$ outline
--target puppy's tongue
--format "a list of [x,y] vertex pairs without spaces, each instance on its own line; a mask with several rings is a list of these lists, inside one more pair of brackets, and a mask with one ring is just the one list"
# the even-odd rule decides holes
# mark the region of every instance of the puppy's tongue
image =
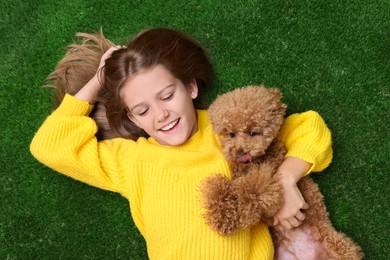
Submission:
[[240,157],[237,157],[236,160],[237,163],[243,163],[250,162],[252,159],[251,155],[248,153]]

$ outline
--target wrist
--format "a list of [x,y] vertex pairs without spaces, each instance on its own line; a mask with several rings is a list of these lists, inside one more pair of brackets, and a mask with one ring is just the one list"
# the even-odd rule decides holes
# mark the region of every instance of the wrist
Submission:
[[75,97],[84,101],[86,101],[90,103],[90,104],[94,104],[102,85],[101,84],[99,80],[97,73],[93,78],[91,78],[87,84],[77,93],[76,93]]
[[101,88],[102,84],[101,83],[100,76],[98,73],[96,74],[91,78],[87,84],[90,84],[91,86],[92,87],[99,90]]
[[287,157],[283,162],[278,169],[277,173],[280,177],[283,183],[294,184],[296,184],[302,177],[306,175],[311,166],[311,164],[299,158],[295,157]]

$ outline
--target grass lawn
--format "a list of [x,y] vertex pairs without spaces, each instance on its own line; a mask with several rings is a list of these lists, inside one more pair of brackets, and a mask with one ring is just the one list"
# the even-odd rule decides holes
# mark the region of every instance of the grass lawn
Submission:
[[277,0],[219,1],[172,0],[164,1],[72,0],[62,1],[2,0],[0,11],[0,169],[0,259],[147,259],[145,242],[132,221],[127,200],[118,195],[94,188],[60,175],[37,162],[29,153],[29,144],[35,132],[51,110],[50,91],[42,87],[45,79],[65,53],[65,47],[73,41],[75,32],[94,32],[102,28],[107,38],[118,44],[124,44],[133,34],[146,27],[166,26],[182,30],[196,37],[208,50],[215,65],[218,89],[207,98],[211,101],[219,94],[240,86],[262,83],[280,88],[284,94],[284,101],[289,105],[288,114],[314,109],[323,116],[333,134],[334,160],[324,172],[313,174],[326,199],[326,203],[335,227],[349,235],[362,247],[366,259],[389,259],[390,249],[390,187],[389,138],[390,110],[390,0],[326,0],[322,1],[310,0],[283,1]]

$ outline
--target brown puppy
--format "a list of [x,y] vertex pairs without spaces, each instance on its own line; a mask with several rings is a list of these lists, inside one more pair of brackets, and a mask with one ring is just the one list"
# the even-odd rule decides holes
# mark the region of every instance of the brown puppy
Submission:
[[214,131],[221,136],[221,141],[223,152],[227,160],[233,162],[232,180],[219,176],[208,178],[202,187],[206,211],[205,215],[209,225],[223,235],[229,235],[237,231],[237,229],[253,226],[262,220],[267,221],[275,214],[282,203],[282,187],[274,176],[277,169],[284,159],[285,151],[284,146],[276,138],[283,121],[286,107],[281,101],[281,93],[276,89],[270,89],[254,87],[237,89],[227,94],[218,97],[209,107],[208,114],[213,126]]
[[[241,88],[220,96],[210,106],[208,113],[215,132],[219,135],[224,155],[233,165],[231,179],[217,175],[206,179],[202,185],[201,189],[205,211],[204,215],[210,227],[223,235],[231,235],[240,228],[246,228],[257,224],[261,221],[268,223],[283,203],[282,188],[275,176],[277,169],[284,159],[285,149],[283,145],[277,138],[279,130],[283,122],[286,106],[281,101],[282,95],[278,89],[272,89],[261,86],[250,86]],[[275,258],[282,259],[361,259],[362,255],[358,246],[346,235],[336,231],[331,223],[319,188],[310,177],[304,177],[298,184],[303,197],[310,207],[306,212],[306,218],[300,227],[289,230],[272,230],[276,251]]]

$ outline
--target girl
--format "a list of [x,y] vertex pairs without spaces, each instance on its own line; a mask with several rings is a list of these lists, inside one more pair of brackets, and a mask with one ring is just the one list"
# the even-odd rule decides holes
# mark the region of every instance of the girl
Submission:
[[[218,173],[230,176],[229,163],[224,159],[220,149],[217,136],[213,133],[205,110],[200,110],[204,91],[211,85],[213,74],[211,63],[203,47],[189,36],[171,29],[158,28],[143,31],[124,47],[111,47],[102,57],[97,73],[73,96],[67,94],[58,108],[46,119],[31,143],[31,152],[38,160],[57,171],[93,186],[119,193],[129,200],[132,217],[146,241],[149,259],[273,259],[274,250],[268,228],[263,223],[251,229],[242,230],[229,237],[220,236],[206,225],[203,218],[198,186],[205,177]],[[317,113],[312,111],[288,117],[281,131],[281,137],[289,151],[279,171],[285,190],[286,203],[275,218],[275,223],[287,228],[298,226],[305,216],[301,209],[308,208],[296,186],[296,182],[309,171],[321,171],[330,163],[332,156],[330,133],[322,119]],[[97,127],[95,121],[88,116],[98,96],[106,107],[107,118],[111,128],[119,137],[108,140],[98,141],[96,137]]]

